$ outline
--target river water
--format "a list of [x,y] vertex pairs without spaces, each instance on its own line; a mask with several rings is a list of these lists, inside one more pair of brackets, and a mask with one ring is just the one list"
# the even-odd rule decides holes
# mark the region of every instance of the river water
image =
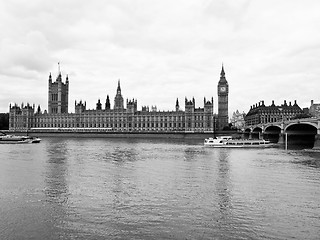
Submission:
[[44,138],[40,144],[11,145],[0,145],[0,239],[319,239],[320,233],[320,153],[307,153],[301,150],[267,149],[220,149],[204,148],[201,141],[121,139],[57,138]]

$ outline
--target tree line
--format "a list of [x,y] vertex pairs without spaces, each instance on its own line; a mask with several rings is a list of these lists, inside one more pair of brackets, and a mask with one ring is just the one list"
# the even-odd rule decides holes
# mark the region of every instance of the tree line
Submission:
[[0,113],[0,130],[8,130],[9,128],[9,113]]

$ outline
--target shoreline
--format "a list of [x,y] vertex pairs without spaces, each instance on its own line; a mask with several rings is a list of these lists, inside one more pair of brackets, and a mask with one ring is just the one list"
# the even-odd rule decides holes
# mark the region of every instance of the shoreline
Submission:
[[[205,133],[201,133],[169,132],[61,132],[56,132],[50,131],[46,132],[38,131],[3,131],[8,134],[19,135],[27,135],[35,137],[76,137],[83,138],[81,137],[102,138],[151,138],[174,139],[200,139],[204,140],[206,138],[215,136],[214,135],[212,132]],[[239,133],[231,131],[230,132],[216,133],[215,135],[234,135]]]

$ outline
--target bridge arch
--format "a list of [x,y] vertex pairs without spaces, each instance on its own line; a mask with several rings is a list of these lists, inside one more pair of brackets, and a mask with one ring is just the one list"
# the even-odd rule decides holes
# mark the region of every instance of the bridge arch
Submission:
[[271,133],[275,133],[277,134],[281,133],[281,127],[276,125],[269,125],[271,126],[267,126],[265,129],[265,132]]
[[306,122],[302,123],[292,123],[285,127],[284,132],[288,137],[288,142],[292,145],[298,145],[308,147],[313,147],[313,146],[315,142],[315,137],[317,134],[317,126],[314,124]]
[[252,131],[251,137],[254,139],[259,139],[262,135],[262,128],[260,127],[255,127]]
[[279,140],[279,136],[281,133],[281,127],[276,125],[271,125],[266,127],[264,132],[263,137],[265,140],[269,140],[269,141],[277,143]]
[[262,128],[260,127],[256,127],[251,131],[256,132],[262,132]]
[[246,139],[249,139],[250,138],[251,130],[250,128],[246,128],[244,131],[243,135],[245,136],[242,136]]
[[269,123],[254,125],[250,125],[246,126],[243,133],[245,138],[256,138],[257,134],[261,133],[262,128],[263,139],[269,140],[273,142],[277,142],[281,144],[296,145],[296,147],[302,147],[309,148],[320,149],[320,118],[309,118],[307,119],[296,119]]
[[[306,122],[301,122],[303,123],[297,122],[299,123],[291,123],[286,126],[284,130],[287,131],[287,129],[294,128],[298,127],[295,125],[299,125],[303,128],[306,128],[313,129],[313,128],[317,130],[317,126],[318,127],[316,123]],[[312,127],[309,127],[310,126]]]

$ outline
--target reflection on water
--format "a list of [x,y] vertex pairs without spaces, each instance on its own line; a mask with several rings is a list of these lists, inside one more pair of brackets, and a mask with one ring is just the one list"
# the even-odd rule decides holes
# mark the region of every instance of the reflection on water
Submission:
[[231,208],[230,203],[230,195],[231,189],[230,182],[230,178],[229,171],[230,173],[229,161],[227,152],[222,150],[219,155],[218,162],[218,170],[217,174],[218,176],[218,180],[216,183],[216,188],[218,193],[219,199],[218,201],[221,214],[222,217],[228,215],[228,210]]
[[46,185],[45,193],[48,198],[48,201],[61,204],[62,203],[66,203],[68,199],[68,185],[66,181],[66,177],[68,170],[68,151],[67,142],[62,142],[58,140],[55,142],[51,142],[50,144],[46,144],[48,156],[47,165],[48,169],[47,169],[45,181]]
[[292,151],[288,153],[293,156],[293,158],[292,163],[305,165],[306,166],[317,168],[320,168],[320,152],[318,151],[306,151],[302,150],[304,151]]
[[1,156],[0,161],[0,217],[0,239],[193,239],[286,239],[290,238],[305,239],[317,239],[319,232],[320,209],[319,204],[320,192],[316,190],[320,187],[319,154],[297,150],[269,149],[260,150],[240,149],[217,149],[203,148],[202,143],[188,141],[175,142],[171,140],[105,139],[69,139],[49,138],[37,145],[19,146],[8,146],[0,145]]

